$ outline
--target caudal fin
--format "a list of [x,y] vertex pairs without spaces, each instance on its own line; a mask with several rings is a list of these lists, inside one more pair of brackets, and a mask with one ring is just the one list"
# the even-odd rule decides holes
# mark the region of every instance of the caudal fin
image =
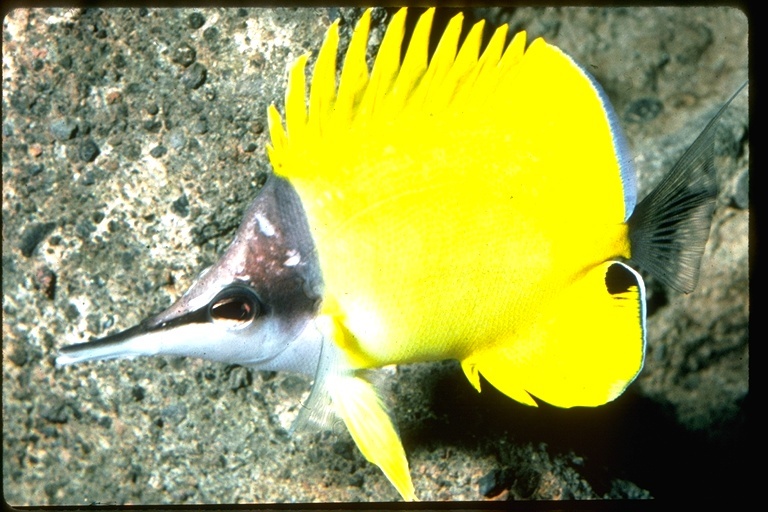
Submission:
[[630,261],[645,269],[665,284],[679,291],[686,293],[693,291],[698,280],[700,264],[704,248],[709,235],[717,194],[717,183],[714,165],[714,139],[717,123],[731,102],[747,84],[745,82],[724,105],[658,186],[638,204],[628,222],[632,254]]

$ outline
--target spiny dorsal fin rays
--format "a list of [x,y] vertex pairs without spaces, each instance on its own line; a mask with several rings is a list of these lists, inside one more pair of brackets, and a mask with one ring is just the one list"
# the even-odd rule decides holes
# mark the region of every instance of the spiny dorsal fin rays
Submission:
[[456,92],[462,83],[467,77],[467,73],[476,65],[482,40],[484,21],[480,21],[473,26],[460,48],[458,53],[445,79],[442,83],[437,83],[438,86],[434,94],[427,97],[428,102],[427,110],[432,112],[440,110],[446,107],[454,98]]
[[326,33],[326,37],[318,55],[312,77],[309,101],[309,114],[308,118],[309,128],[308,137],[322,137],[322,121],[328,119],[334,104],[336,95],[336,57],[339,39],[338,28],[339,23],[336,19]]
[[492,82],[489,80],[490,89],[487,96],[489,97],[497,90],[505,90],[502,86],[503,83],[509,83],[517,74],[514,69],[519,69],[518,65],[523,59],[525,52],[525,43],[528,36],[525,30],[522,30],[514,36],[501,57],[501,59],[496,67],[497,73],[496,78]]
[[386,98],[386,103],[383,109],[389,119],[394,118],[402,109],[409,97],[413,93],[428,67],[428,46],[434,12],[434,8],[426,11],[419,19],[413,33],[404,59],[390,94]]
[[363,97],[358,114],[359,118],[364,119],[371,115],[377,108],[377,104],[386,94],[390,89],[396,78],[400,65],[401,47],[404,35],[407,9],[403,8],[394,15],[387,29],[375,60],[370,80]]
[[503,51],[509,25],[505,24],[497,28],[473,70],[472,75],[467,78],[463,87],[458,90],[455,101],[459,103],[466,102],[476,105],[480,105],[486,102],[498,83],[499,63]]
[[351,124],[353,113],[360,103],[369,78],[369,73],[366,58],[371,13],[371,9],[367,9],[359,21],[354,31],[346,54],[341,73],[337,98],[334,107],[334,128]]
[[514,76],[513,69],[518,66],[524,55],[527,36],[526,31],[520,31],[515,35],[505,51],[504,52],[498,64],[499,77],[507,77],[508,81],[510,76]]
[[438,45],[434,53],[424,76],[421,80],[417,89],[413,94],[410,100],[410,104],[416,109],[422,108],[427,98],[429,98],[442,83],[449,71],[455,59],[458,47],[458,43],[463,23],[463,14],[459,13],[451,19],[439,41]]
[[475,78],[486,70],[494,69],[499,66],[507,36],[508,29],[508,25],[504,24],[497,28],[479,60],[475,74]]
[[338,49],[338,24],[334,23],[329,29],[313,72],[308,112],[305,71],[308,55],[300,56],[290,70],[286,99],[285,130],[281,126],[279,113],[272,107],[269,111],[269,121],[272,144],[266,149],[274,168],[287,177],[297,176],[302,172],[299,165],[302,158],[346,139],[345,133],[362,133],[366,126],[377,127],[402,115],[437,114],[455,106],[455,112],[466,112],[487,102],[487,98],[514,74],[514,66],[522,60],[525,44],[525,33],[517,34],[505,52],[506,26],[498,28],[479,60],[484,23],[479,22],[473,26],[463,43],[458,46],[464,17],[459,13],[450,20],[431,59],[428,55],[429,37],[435,9],[426,10],[419,19],[401,65],[400,59],[407,9],[403,8],[394,15],[385,34],[369,78],[366,54],[370,23],[370,9],[365,12],[355,28],[341,72],[338,89],[334,87],[336,72],[336,53]]
[[305,68],[309,55],[304,53],[296,61],[290,70],[286,96],[286,128],[288,140],[291,145],[295,144],[302,140],[307,121],[306,100],[306,87]]

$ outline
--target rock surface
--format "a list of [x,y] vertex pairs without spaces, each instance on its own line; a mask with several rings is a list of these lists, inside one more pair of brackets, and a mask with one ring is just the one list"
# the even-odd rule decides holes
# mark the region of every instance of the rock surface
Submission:
[[[25,9],[11,11],[3,20],[3,493],[11,505],[164,504],[398,500],[382,473],[363,459],[345,429],[289,435],[287,430],[311,384],[306,378],[181,359],[146,359],[54,368],[57,348],[133,325],[171,303],[226,246],[257,186],[256,174],[269,168],[265,155],[267,105],[282,107],[287,66],[302,52],[316,52],[330,22],[341,16],[343,45],[361,9]],[[409,458],[416,489],[421,500],[633,498],[730,495],[746,475],[748,395],[749,104],[744,92],[725,115],[718,132],[716,150],[721,193],[697,291],[685,297],[649,280],[648,357],[641,378],[617,401],[597,409],[526,408],[487,387],[478,396],[454,362],[405,366],[391,372],[393,408]],[[467,10],[467,22],[485,17],[490,28],[504,22],[560,46],[598,78],[616,107],[635,155],[641,197],[668,170],[727,98],[748,78],[747,17],[731,8],[565,8]],[[391,11],[375,11],[371,50],[378,44]],[[456,10],[439,11],[435,25],[444,25]]]

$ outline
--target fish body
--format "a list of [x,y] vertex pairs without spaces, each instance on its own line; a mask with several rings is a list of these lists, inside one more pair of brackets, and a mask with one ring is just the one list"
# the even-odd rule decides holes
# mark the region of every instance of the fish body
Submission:
[[618,397],[642,369],[645,351],[645,286],[634,264],[651,269],[661,281],[686,293],[694,288],[716,196],[711,146],[716,117],[665,180],[638,205],[632,161],[612,107],[594,79],[560,50],[539,38],[528,45],[523,31],[506,44],[507,26],[500,27],[481,52],[482,22],[475,25],[460,45],[461,16],[449,22],[431,58],[427,53],[433,9],[420,16],[402,59],[406,9],[394,15],[370,73],[365,59],[371,11],[365,12],[354,32],[337,82],[338,24],[332,24],[316,60],[307,96],[304,54],[290,70],[284,118],[273,105],[268,112],[271,143],[267,151],[274,170],[249,208],[230,248],[172,307],[130,329],[100,340],[63,348],[57,364],[145,355],[183,355],[274,370],[302,372],[314,376],[313,390],[297,424],[326,424],[335,415],[343,420],[364,457],[379,466],[404,499],[416,499],[403,446],[369,371],[386,365],[458,359],[470,383],[480,392],[480,375],[512,399],[535,406],[538,399],[561,407],[601,405]]

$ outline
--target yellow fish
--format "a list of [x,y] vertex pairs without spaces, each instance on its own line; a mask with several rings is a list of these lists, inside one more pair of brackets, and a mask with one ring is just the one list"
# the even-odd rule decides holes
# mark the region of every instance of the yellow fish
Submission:
[[526,46],[526,32],[517,33],[507,46],[507,26],[500,26],[481,50],[483,22],[477,23],[460,45],[462,15],[452,18],[430,59],[428,48],[434,9],[420,16],[402,60],[406,8],[391,19],[371,72],[365,62],[371,11],[366,11],[356,26],[337,82],[338,21],[330,27],[315,63],[308,94],[305,73],[308,55],[300,56],[290,71],[284,119],[273,105],[268,110],[272,169],[226,253],[170,308],[125,331],[94,341],[62,348],[57,364],[151,355],[178,355],[314,375],[313,389],[297,423],[326,425],[333,416],[341,417],[363,455],[380,468],[405,500],[417,499],[403,446],[371,378],[371,370],[387,365],[458,359],[470,383],[480,392],[480,375],[512,399],[535,407],[537,399],[561,407],[601,405],[618,397],[641,371],[645,352],[645,288],[636,263],[676,290],[692,291],[713,214],[716,186],[712,161],[712,136],[719,113],[668,176],[649,196],[637,205],[633,163],[611,104],[596,81],[559,49],[538,38]]

